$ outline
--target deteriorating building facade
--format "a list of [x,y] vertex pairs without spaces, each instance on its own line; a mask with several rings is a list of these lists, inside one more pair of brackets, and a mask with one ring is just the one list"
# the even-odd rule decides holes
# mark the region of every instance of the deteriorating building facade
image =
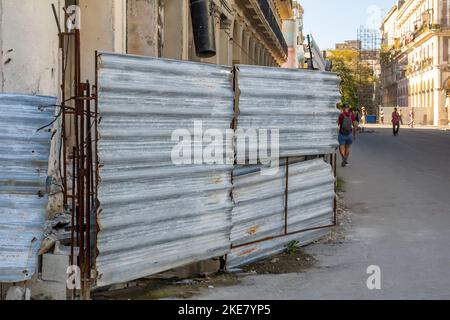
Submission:
[[[60,55],[58,40],[58,31],[51,5],[55,4],[62,29],[78,16],[77,25],[80,31],[82,79],[94,80],[95,58],[95,51],[104,51],[202,62],[226,65],[240,64],[248,64],[270,66],[281,66],[288,59],[288,48],[282,32],[283,17],[293,17],[293,2],[284,0],[209,0],[214,21],[215,29],[216,55],[210,58],[200,58],[196,55],[193,34],[189,0],[46,0],[20,1],[0,0],[0,48],[1,53],[0,76],[0,92],[17,92],[58,96],[61,71],[59,67]],[[63,10],[72,6],[78,6],[79,10],[67,11]],[[73,47],[68,46],[68,52],[73,51]]]
[[283,20],[283,33],[285,38],[288,45],[288,61],[283,64],[283,68],[304,68],[305,62],[304,42],[303,25],[303,20],[304,10],[298,1],[293,3],[294,7],[293,14],[292,16],[282,16]]
[[382,79],[383,93],[383,107],[388,109],[388,114],[395,105],[405,109],[404,114],[408,113],[412,109],[415,115],[415,123],[429,125],[449,125],[450,87],[450,62],[449,58],[450,38],[450,1],[444,0],[405,0],[397,2],[385,18],[381,29],[383,37],[382,61],[383,65]]

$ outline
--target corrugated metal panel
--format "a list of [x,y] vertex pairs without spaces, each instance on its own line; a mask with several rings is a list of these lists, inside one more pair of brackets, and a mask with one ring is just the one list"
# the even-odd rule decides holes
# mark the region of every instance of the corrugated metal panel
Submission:
[[233,176],[233,197],[234,205],[232,213],[232,217],[233,227],[231,235],[231,241],[234,246],[239,245],[272,236],[280,235],[284,232],[285,220],[285,171],[282,166],[277,175],[270,175],[264,176],[258,171],[249,174],[245,174],[250,168],[244,168],[235,170]]
[[298,234],[274,239],[253,244],[233,249],[227,257],[227,266],[228,270],[244,266],[283,252],[286,250],[286,246],[293,241],[298,241],[298,246],[305,246],[326,236],[330,230],[322,229],[320,230],[310,231]]
[[2,130],[0,137],[0,276],[0,282],[18,282],[30,279],[36,270],[37,252],[43,237],[43,232],[45,217],[45,208],[47,203],[46,186],[51,140],[51,133],[48,129],[37,132],[39,128],[49,124],[53,120],[56,98],[13,94],[0,94],[0,126]]
[[[234,247],[272,237],[282,236],[285,232],[285,192],[286,188],[285,177],[286,170],[281,167],[278,175],[270,176],[262,176],[259,172],[247,173],[242,169],[235,171],[233,182],[234,188],[233,192],[234,206],[232,213],[233,228],[231,238]],[[287,218],[288,233],[292,233],[307,229],[332,225],[334,221],[334,178],[331,167],[321,159],[307,161],[289,164],[288,220]],[[287,239],[270,240],[267,244],[258,244],[251,246],[247,246],[242,249],[234,250],[234,253],[241,252],[248,252],[243,259],[239,259],[240,255],[231,255],[229,264],[233,265],[240,264],[244,261],[251,260],[268,255],[274,251],[282,250]],[[304,243],[315,240],[317,232],[312,232],[310,237],[303,235],[298,235],[288,238],[299,239]]]
[[289,167],[288,220],[288,234],[302,230],[332,225],[334,221],[335,178],[331,166],[322,159],[317,159],[290,165]]
[[[99,198],[101,205],[101,212],[98,217],[99,224],[97,269],[99,273],[98,286],[102,286],[132,280],[191,263],[226,254],[230,248],[231,216],[232,203],[230,198],[232,165],[195,165],[176,166],[171,163],[171,152],[176,143],[170,140],[174,129],[188,129],[192,132],[195,120],[203,120],[203,129],[229,129],[233,118],[233,105],[232,74],[230,68],[221,66],[142,57],[101,53],[99,60],[99,110],[101,115],[99,153],[101,164]],[[229,153],[234,158],[231,143]]]
[[293,69],[271,68],[255,66],[238,65],[238,84],[240,92],[239,105],[238,129],[280,129],[280,157],[288,157],[323,154],[333,153],[338,145],[337,136],[338,132],[336,123],[338,115],[336,104],[340,100],[340,95],[338,86],[339,80],[335,74],[315,71]]

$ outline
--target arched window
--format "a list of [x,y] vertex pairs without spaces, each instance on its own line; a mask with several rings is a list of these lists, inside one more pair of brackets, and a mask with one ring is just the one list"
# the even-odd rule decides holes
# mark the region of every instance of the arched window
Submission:
[[444,85],[444,89],[446,90],[446,95],[449,96],[450,96],[450,78],[449,78],[445,81]]

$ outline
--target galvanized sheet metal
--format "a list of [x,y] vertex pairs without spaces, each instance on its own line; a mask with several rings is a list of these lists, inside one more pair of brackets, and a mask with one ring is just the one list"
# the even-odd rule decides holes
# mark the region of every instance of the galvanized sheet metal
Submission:
[[[286,227],[285,210],[286,170],[282,167],[277,175],[271,176],[263,176],[259,172],[247,173],[242,169],[235,171],[233,182],[234,188],[233,193],[234,207],[232,213],[233,228],[231,236],[232,246],[238,246],[273,237],[284,236]],[[334,221],[334,199],[335,195],[334,186],[335,180],[332,171],[331,166],[322,159],[317,159],[289,164],[288,202],[287,231],[292,233],[313,228],[331,226]],[[258,244],[242,247],[245,249],[235,249],[229,258],[229,266],[235,266],[268,255],[272,252],[282,250],[287,240],[283,238],[278,240],[271,240],[266,244]],[[289,239],[300,239],[303,244],[316,240],[317,232],[311,232],[306,235],[300,235],[285,237]]]
[[338,145],[337,137],[338,133],[336,123],[338,115],[336,104],[340,98],[339,87],[339,80],[336,74],[316,71],[293,69],[271,68],[256,66],[238,65],[237,81],[240,92],[239,99],[239,114],[236,128],[245,130],[252,129],[280,129],[280,157],[291,157],[333,153]]
[[329,234],[329,230],[325,229],[315,230],[270,240],[252,244],[245,246],[233,249],[227,257],[227,268],[230,270],[244,266],[286,251],[286,246],[293,241],[297,241],[299,247],[305,246],[321,239]]
[[48,129],[36,131],[40,128],[52,122],[57,98],[14,94],[0,94],[0,125],[2,132],[0,139],[0,276],[0,282],[18,282],[30,279],[36,270],[37,262],[37,252],[42,241],[45,218],[45,208],[47,203],[46,186],[51,140],[51,133]]
[[[175,166],[171,160],[171,152],[176,143],[170,139],[175,129],[187,129],[192,133],[195,120],[202,120],[204,130],[212,128],[222,130],[229,129],[233,118],[233,104],[232,75],[231,68],[221,66],[135,56],[100,53],[98,74],[100,125],[99,158],[101,162],[99,196],[101,211],[98,217],[99,226],[97,268],[99,275],[97,286],[101,286],[133,280],[194,262],[224,255],[230,251],[231,213],[231,177],[232,165],[187,165]],[[233,146],[229,144],[228,154],[234,159]]]
[[326,163],[323,159],[317,159],[290,165],[289,167],[288,196],[288,225],[287,232],[292,233],[302,230],[333,225],[334,221],[335,178],[330,164]]

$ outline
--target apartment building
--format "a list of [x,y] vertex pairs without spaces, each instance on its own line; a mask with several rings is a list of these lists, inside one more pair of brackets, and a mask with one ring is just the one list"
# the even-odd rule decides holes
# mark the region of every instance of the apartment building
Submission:
[[289,16],[290,12],[288,11],[286,16],[282,16],[283,22],[283,33],[285,38],[288,45],[288,61],[283,64],[283,68],[304,68],[305,64],[304,38],[303,27],[303,21],[304,9],[298,1],[294,1],[293,4],[294,7],[292,16]]
[[448,125],[450,119],[448,110],[450,103],[450,70],[449,57],[450,35],[450,1],[444,0],[404,0],[397,2],[384,19],[381,31],[383,36],[382,69],[383,107],[389,112],[391,108],[398,106],[406,111],[402,114],[407,114],[410,109],[414,110],[416,123],[427,125]]
[[357,51],[361,49],[361,41],[359,40],[347,40],[342,43],[339,43],[335,44],[335,49],[338,50],[355,50]]
[[[212,31],[215,43],[215,54],[207,58],[200,58],[196,53],[190,8],[190,0],[30,0],[23,1],[0,0],[0,92],[15,92],[59,96],[61,75],[58,31],[51,5],[55,5],[57,18],[63,31],[66,25],[78,17],[77,26],[80,30],[81,58],[81,78],[93,82],[95,71],[95,51],[104,51],[142,55],[227,65],[239,64],[249,64],[269,66],[280,66],[288,60],[288,47],[282,32],[283,17],[293,17],[293,0],[207,0],[214,21]],[[73,46],[68,46],[67,51],[73,51]]]

